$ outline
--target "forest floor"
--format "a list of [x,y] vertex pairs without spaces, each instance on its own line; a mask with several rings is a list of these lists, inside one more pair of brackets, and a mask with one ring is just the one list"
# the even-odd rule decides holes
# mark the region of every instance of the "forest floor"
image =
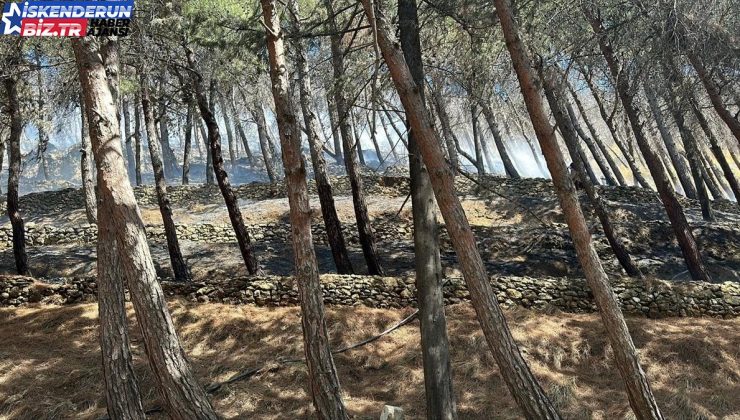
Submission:
[[[251,378],[222,387],[211,396],[219,413],[226,418],[310,418],[312,408],[307,392],[305,367],[300,363],[277,365],[276,357],[300,358],[302,342],[298,308],[264,308],[190,303],[177,298],[169,303],[187,353],[202,384],[226,380],[237,372],[264,364],[268,368]],[[0,309],[0,419],[97,419],[105,415],[95,303],[66,306],[34,306]],[[679,318],[651,319],[630,316],[628,324],[666,419],[740,419],[740,319]],[[633,419],[598,315],[511,309],[505,312],[517,341],[540,382],[567,419]],[[551,276],[582,277],[577,260],[549,181],[528,181],[531,191],[514,181],[492,178],[487,181],[497,194],[467,194],[461,197],[490,275]],[[413,322],[370,344],[335,356],[348,409],[355,418],[377,418],[384,404],[400,405],[412,419],[424,417],[424,386],[417,322]],[[468,304],[451,305],[448,311],[454,381],[460,418],[520,418]],[[655,193],[632,188],[606,188],[601,190],[629,251],[649,277],[678,281],[688,280],[684,263]],[[697,202],[686,202],[686,212],[714,281],[740,281],[740,210],[736,203],[716,203],[717,222],[703,223]],[[368,205],[373,224],[381,228],[377,238],[381,262],[388,275],[405,276],[413,273],[410,202],[405,204],[406,192],[369,194]],[[392,310],[336,306],[326,308],[332,345],[338,347],[372,337],[411,313],[411,308]],[[27,247],[32,272],[36,277],[62,277],[95,274],[95,244],[62,244]],[[182,241],[183,252],[197,281],[246,275],[236,242]],[[217,193],[203,203],[174,202],[175,221],[180,225],[229,224],[226,212]],[[287,227],[288,203],[283,197],[260,200],[240,196],[240,204],[248,225],[272,223]],[[289,275],[293,266],[290,240],[265,238],[255,241],[256,252],[267,274]],[[39,226],[78,227],[86,225],[83,208],[65,208],[51,212],[25,206],[20,198],[26,222]],[[140,334],[132,327],[135,362],[147,408],[158,405]],[[340,219],[348,226],[348,241],[356,271],[363,271],[362,252],[350,225],[354,217],[351,198],[345,190],[335,196]],[[610,276],[622,274],[594,218],[589,215],[597,250]],[[169,277],[167,249],[162,241],[150,241],[159,276]],[[442,258],[446,276],[461,276],[449,240],[442,236]],[[316,242],[321,272],[335,271],[327,245]],[[144,203],[141,212],[147,224],[161,224],[157,206]],[[0,249],[0,274],[13,272],[12,249]],[[311,197],[315,224],[321,224],[317,198]]]
[[[298,308],[263,308],[209,304],[199,305],[176,299],[169,304],[184,347],[202,384],[222,381],[248,368],[263,366],[267,369],[248,379],[223,386],[210,396],[218,412],[225,418],[255,418],[264,419],[311,418],[312,407],[306,387],[307,373],[303,363],[277,364],[276,357],[300,358],[303,350]],[[105,416],[104,388],[97,337],[97,307],[94,303],[61,307],[51,306],[0,310],[0,406],[0,419],[97,419]],[[740,320],[680,318],[658,320],[632,317],[627,320],[644,366],[666,419],[740,419]],[[506,316],[524,356],[545,390],[566,419],[633,419],[600,319],[596,314],[543,313],[522,309],[506,310]],[[377,419],[384,403],[403,407],[409,419],[424,419],[423,373],[417,322],[413,322],[372,343],[335,356],[345,400],[352,418]],[[468,303],[448,307],[453,379],[460,419],[522,418],[507,390]],[[328,326],[334,347],[354,343],[377,334],[411,313],[411,309],[383,310],[361,307],[331,307],[327,309]],[[142,341],[130,309],[131,334],[137,374],[147,409],[158,405],[151,372],[146,364]]]

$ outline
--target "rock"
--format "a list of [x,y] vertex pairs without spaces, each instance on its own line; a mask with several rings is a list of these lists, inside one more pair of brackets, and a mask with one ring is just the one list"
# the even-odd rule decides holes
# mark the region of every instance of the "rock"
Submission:
[[380,416],[380,420],[404,420],[404,413],[402,408],[395,406],[385,405],[382,411]]

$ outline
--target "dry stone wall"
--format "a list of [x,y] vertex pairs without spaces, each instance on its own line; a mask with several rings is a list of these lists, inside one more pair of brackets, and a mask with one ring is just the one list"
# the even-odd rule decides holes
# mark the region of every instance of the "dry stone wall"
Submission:
[[[611,283],[623,309],[626,313],[655,317],[690,317],[704,316],[728,318],[740,316],[740,285],[732,282],[713,284],[696,282],[678,283],[624,279],[616,279]],[[171,297],[178,296],[193,302],[205,303],[246,304],[262,306],[290,306],[299,304],[296,286],[291,277],[248,277],[210,282],[177,283],[168,281],[162,282],[166,294]],[[498,298],[503,305],[542,309],[556,309],[568,312],[592,312],[596,310],[591,293],[582,279],[558,278],[500,277],[491,281]],[[325,304],[333,305],[362,305],[379,308],[395,308],[416,306],[414,278],[326,275],[321,277]],[[0,306],[21,306],[33,303],[66,304],[95,301],[97,287],[94,278],[76,278],[36,280],[26,277],[0,276]],[[447,304],[469,301],[469,293],[461,278],[448,278],[444,286],[444,297]]]

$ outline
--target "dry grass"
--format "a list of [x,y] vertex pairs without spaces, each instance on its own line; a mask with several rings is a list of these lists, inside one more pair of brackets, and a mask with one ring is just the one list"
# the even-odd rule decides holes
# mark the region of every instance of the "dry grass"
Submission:
[[[96,305],[0,309],[0,419],[94,419],[105,414],[97,338]],[[740,320],[678,319],[651,320],[634,317],[628,321],[646,369],[667,419],[740,419],[740,361]],[[595,315],[545,314],[522,310],[507,311],[513,333],[541,383],[567,419],[632,419],[599,318]],[[298,308],[264,308],[190,304],[173,300],[171,310],[189,356],[202,383],[225,379],[240,370],[280,356],[296,357],[302,354]],[[350,414],[359,418],[376,418],[384,402],[403,406],[410,418],[424,418],[422,360],[419,352],[417,323],[413,323],[374,343],[335,357]],[[520,418],[519,414],[499,375],[469,305],[455,305],[448,309],[454,378],[460,418]],[[312,410],[306,387],[306,370],[301,364],[292,364],[222,388],[211,398],[222,417],[274,419],[310,417]],[[378,332],[408,314],[409,310],[378,310],[361,307],[336,307],[328,309],[328,324],[335,345],[358,341]],[[133,343],[139,379],[149,407],[156,403],[151,374],[145,363],[140,335],[133,332]]]

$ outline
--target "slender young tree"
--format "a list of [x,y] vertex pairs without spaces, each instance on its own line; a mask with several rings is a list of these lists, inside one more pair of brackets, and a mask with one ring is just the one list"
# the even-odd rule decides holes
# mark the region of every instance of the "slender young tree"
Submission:
[[[352,274],[353,270],[345,242],[340,220],[337,214],[332,187],[327,172],[319,135],[318,118],[314,111],[311,99],[312,86],[308,70],[308,64],[302,39],[296,39],[293,43],[296,70],[298,75],[300,105],[303,116],[317,190],[328,240],[337,272],[341,274]],[[299,33],[300,29],[298,6],[295,1],[290,1],[288,5],[290,10],[291,26],[293,33]]]
[[122,135],[125,136],[124,141],[126,153],[127,171],[131,180],[131,184],[135,182],[136,166],[136,159],[134,149],[132,142],[135,136],[132,131],[132,124],[130,112],[130,105],[129,98],[124,97],[122,101],[122,106],[124,130],[122,130]]
[[264,110],[261,103],[256,96],[253,102],[251,111],[257,127],[260,146],[265,166],[270,182],[273,183],[277,182],[277,178],[276,171],[274,167],[274,159],[272,149],[270,146],[270,140],[268,136],[267,125],[264,114]]
[[487,276],[473,233],[455,190],[452,170],[447,163],[431,119],[397,42],[392,36],[390,26],[371,0],[363,0],[364,11],[375,31],[376,39],[404,108],[426,166],[435,195],[452,243],[457,255],[478,319],[501,374],[510,391],[526,418],[537,419],[560,419],[559,415],[526,364],[512,336]]
[[175,331],[151,257],[139,208],[127,177],[121,154],[120,132],[113,97],[107,83],[106,74],[97,40],[88,38],[79,38],[72,41],[89,123],[91,139],[97,164],[100,199],[100,223],[109,224],[116,238],[118,262],[123,276],[128,282],[128,286],[141,330],[146,353],[158,385],[158,390],[171,417],[178,418],[218,419],[204,390],[195,379]]
[[353,198],[353,204],[359,240],[367,266],[369,275],[382,275],[383,271],[379,261],[375,240],[375,236],[370,221],[367,208],[365,190],[361,176],[358,158],[362,156],[362,152],[359,137],[353,134],[353,128],[357,126],[350,123],[353,116],[352,108],[348,102],[345,93],[346,88],[344,56],[339,29],[332,0],[324,0],[323,2],[329,16],[328,21],[328,29],[332,33],[330,40],[333,77],[333,85],[331,89],[334,103],[337,113],[338,132],[341,137],[345,168],[349,179]]
[[213,164],[213,169],[229,215],[245,265],[249,274],[256,274],[261,271],[253,251],[249,234],[243,219],[236,196],[233,191],[225,169],[221,149],[221,138],[219,128],[204,90],[202,76],[197,71],[195,55],[190,47],[185,42],[183,46],[185,50],[195,96],[201,116],[207,127],[207,133]]
[[139,105],[141,103],[138,91],[135,95],[133,106],[134,114],[134,129],[135,151],[135,175],[136,185],[139,186],[143,184],[142,179],[142,158],[141,151],[142,147],[141,126],[141,117]]
[[[411,128],[408,140],[412,209],[414,228],[414,245],[417,297],[420,312],[419,316],[424,373],[427,419],[449,420],[457,418],[456,404],[453,389],[449,350],[449,345],[442,287],[443,282],[438,237],[436,205],[429,175],[425,166],[417,144],[415,131]],[[424,73],[419,32],[418,14],[416,0],[398,0],[398,11],[401,46],[406,62],[423,101],[425,93],[424,86]]]
[[[187,282],[191,280],[190,273],[182,255],[168,195],[160,144],[156,141],[149,141],[148,144],[155,181],[155,186],[160,212],[162,217],[169,254],[175,280],[179,282]],[[153,139],[156,135],[153,108],[150,96],[149,81],[146,74],[147,68],[141,64],[138,73],[139,77],[140,93],[147,137]]]
[[[312,243],[311,224],[311,213],[306,180],[306,168],[301,152],[301,135],[296,108],[291,97],[282,28],[276,10],[276,0],[261,0],[269,57],[273,96],[275,104],[277,122],[282,150],[282,157],[290,209],[296,279],[298,284],[301,307],[304,348],[309,373],[310,389],[319,419],[349,419],[341,398],[341,390],[329,343],[329,339],[325,321],[317,260]],[[289,0],[293,12],[297,14],[297,5],[294,0]]]

